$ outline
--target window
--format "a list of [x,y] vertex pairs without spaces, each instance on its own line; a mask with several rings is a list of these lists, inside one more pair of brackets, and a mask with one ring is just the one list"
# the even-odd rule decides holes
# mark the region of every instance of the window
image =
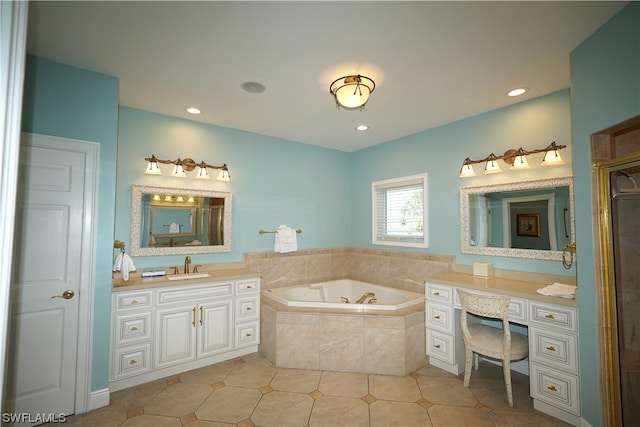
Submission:
[[406,177],[374,182],[372,184],[373,244],[428,248],[427,184],[427,173]]

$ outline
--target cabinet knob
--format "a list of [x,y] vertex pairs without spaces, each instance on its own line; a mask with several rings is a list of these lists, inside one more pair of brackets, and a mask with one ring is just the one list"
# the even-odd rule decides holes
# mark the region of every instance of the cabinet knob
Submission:
[[249,306],[244,309],[247,311],[251,311],[252,309],[253,308]]
[[434,318],[435,319],[439,320],[440,319],[440,315],[435,315]]
[[438,296],[441,294],[437,291],[435,291],[434,290],[433,295]]
[[138,328],[136,326],[132,326],[130,329],[130,331],[138,331]]
[[437,344],[433,346],[437,349],[440,349],[441,348],[440,344]]
[[249,332],[248,331],[245,335],[245,337],[250,337],[253,335]]
[[129,365],[134,365],[138,363],[136,359],[132,359],[131,361],[130,359]]

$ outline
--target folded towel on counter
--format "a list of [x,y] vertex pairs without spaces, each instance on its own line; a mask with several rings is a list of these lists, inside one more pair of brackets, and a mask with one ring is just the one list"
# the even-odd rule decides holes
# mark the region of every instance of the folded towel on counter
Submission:
[[537,290],[537,293],[543,295],[558,297],[570,299],[575,299],[576,286],[572,285],[564,284],[555,282],[553,284]]
[[180,225],[176,223],[171,223],[169,226],[169,233],[176,234],[176,233],[180,233]]
[[127,281],[129,280],[129,273],[136,270],[136,268],[132,259],[129,255],[121,251],[116,257],[113,267],[113,272],[119,271],[121,274],[122,280]]
[[297,241],[296,230],[293,229],[285,225],[281,225],[277,231],[276,230],[274,249],[275,252],[284,253],[292,252],[297,250]]

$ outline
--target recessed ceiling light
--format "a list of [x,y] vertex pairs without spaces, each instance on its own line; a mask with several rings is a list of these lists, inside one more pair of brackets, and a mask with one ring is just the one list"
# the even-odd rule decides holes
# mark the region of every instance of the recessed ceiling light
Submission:
[[248,81],[250,82],[245,82],[241,84],[241,87],[246,91],[250,93],[261,93],[266,91],[266,87],[262,84],[257,82]]
[[512,97],[519,96],[525,93],[529,89],[525,88],[517,88],[508,92],[507,95],[508,96]]
[[364,124],[362,124],[355,127],[355,129],[359,131],[365,131],[369,129],[369,126]]
[[202,113],[202,111],[198,108],[194,107],[190,107],[186,109],[187,112],[194,115],[198,115]]

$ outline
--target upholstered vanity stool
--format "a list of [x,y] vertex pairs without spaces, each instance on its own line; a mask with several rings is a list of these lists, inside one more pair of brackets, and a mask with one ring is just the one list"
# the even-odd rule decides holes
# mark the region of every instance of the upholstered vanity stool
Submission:
[[[523,335],[511,332],[509,327],[508,312],[510,297],[501,295],[482,295],[471,293],[457,289],[461,305],[461,326],[465,348],[465,363],[464,386],[468,387],[470,382],[472,363],[472,357],[475,357],[474,361],[475,369],[478,370],[478,354],[492,358],[502,360],[504,379],[509,407],[513,407],[513,398],[512,394],[510,362],[523,359],[528,356],[528,338]],[[502,320],[502,329],[477,323],[467,323],[467,313],[486,318]]]

